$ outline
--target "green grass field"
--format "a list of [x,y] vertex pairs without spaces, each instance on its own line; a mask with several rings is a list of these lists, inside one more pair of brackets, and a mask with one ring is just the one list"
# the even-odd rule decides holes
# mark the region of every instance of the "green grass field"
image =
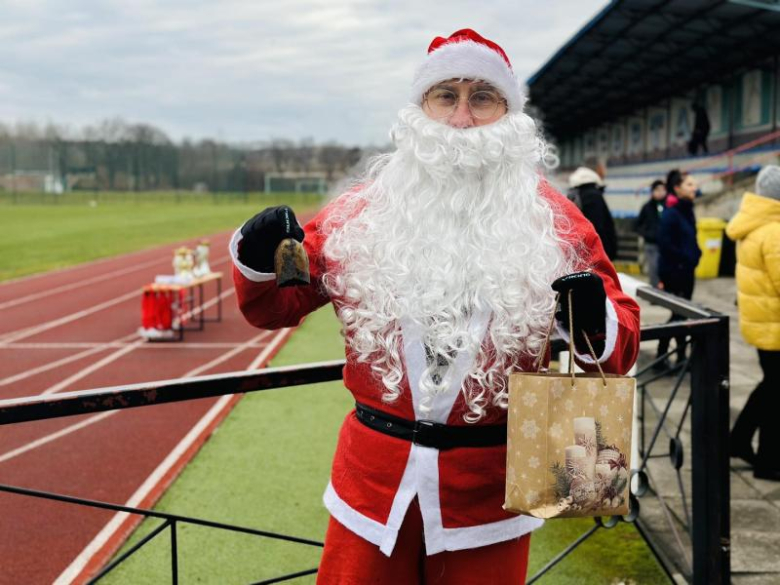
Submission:
[[[338,429],[352,402],[339,382],[246,395],[160,501],[156,509],[322,540],[328,517],[320,498],[327,482]],[[264,206],[286,202],[299,212],[316,205],[314,198],[299,200],[295,194],[217,204],[208,199],[180,201],[137,197],[90,205],[2,205],[3,229],[0,233],[0,280],[21,276],[234,228]],[[179,527],[180,583],[243,584],[317,566],[321,549],[190,526]],[[611,530],[600,530],[541,581],[555,584],[668,583],[651,553],[632,526],[622,524]],[[328,306],[309,317],[275,359],[273,365],[296,364],[343,357],[343,344],[333,312]],[[106,579],[108,583],[154,584],[168,582],[170,567],[169,542],[166,532],[147,545]],[[532,539],[531,574],[593,525],[590,520],[549,521]],[[131,538],[128,547],[153,529],[157,522],[144,522]],[[313,577],[293,582],[314,583]]]
[[177,198],[176,193],[142,193],[138,194],[117,194],[112,198],[105,194],[94,206],[89,204],[93,199],[66,204],[0,205],[3,228],[0,232],[0,281],[65,267],[79,263],[125,253],[236,228],[248,218],[267,206],[288,203],[299,213],[316,208],[321,198],[315,195],[287,194],[236,196],[189,198]]

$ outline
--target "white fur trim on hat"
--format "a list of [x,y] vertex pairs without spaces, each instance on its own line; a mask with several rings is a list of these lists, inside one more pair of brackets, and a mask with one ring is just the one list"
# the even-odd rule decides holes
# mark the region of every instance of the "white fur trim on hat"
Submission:
[[425,94],[433,85],[451,79],[479,79],[489,83],[499,90],[507,101],[509,112],[520,112],[525,102],[525,97],[520,84],[508,64],[498,52],[482,44],[471,41],[460,41],[446,44],[431,52],[415,73],[411,99],[416,105],[421,105]]

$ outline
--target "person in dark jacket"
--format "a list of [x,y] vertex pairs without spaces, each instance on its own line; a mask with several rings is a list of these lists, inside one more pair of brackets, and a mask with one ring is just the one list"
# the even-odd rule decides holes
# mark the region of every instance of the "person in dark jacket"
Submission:
[[569,178],[569,197],[581,210],[584,216],[591,222],[600,238],[605,251],[610,260],[615,260],[617,256],[617,238],[612,215],[604,199],[604,187],[602,177],[595,171],[587,167],[583,166],[575,170]]
[[636,232],[644,239],[644,254],[646,269],[652,286],[658,288],[659,284],[658,265],[659,254],[658,245],[658,230],[661,216],[665,208],[665,202],[667,193],[664,181],[657,180],[652,183],[651,190],[651,197],[642,207],[634,226]]
[[[701,251],[697,242],[696,222],[693,207],[697,187],[695,182],[689,174],[683,172],[673,177],[669,185],[677,199],[677,203],[663,211],[658,230],[659,262],[659,276],[664,290],[688,300],[692,298],[695,281],[694,272],[701,256]],[[677,365],[681,365],[685,357],[684,337],[676,337],[677,347]],[[659,358],[668,351],[669,338],[660,340],[657,354]],[[683,317],[673,314],[670,321],[679,320]],[[670,366],[665,360],[657,366],[666,367]]]
[[701,147],[704,154],[708,154],[707,140],[710,132],[710,121],[705,107],[700,102],[695,102],[692,106],[695,115],[694,122],[694,126],[688,146],[689,153],[694,156],[698,154],[699,147]]
[[677,204],[678,199],[674,191],[674,186],[679,185],[682,179],[682,172],[678,169],[672,169],[667,174],[665,183],[667,192],[665,200],[665,207],[672,207]]

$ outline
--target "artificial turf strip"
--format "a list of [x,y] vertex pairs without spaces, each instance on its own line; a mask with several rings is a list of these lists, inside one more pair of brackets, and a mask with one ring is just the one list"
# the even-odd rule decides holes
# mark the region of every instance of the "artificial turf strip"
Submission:
[[177,205],[174,196],[162,199],[158,193],[142,193],[133,199],[121,199],[111,203],[102,202],[93,207],[88,205],[3,205],[0,209],[3,227],[0,231],[0,281],[66,267],[93,260],[135,251],[236,228],[264,207],[289,202],[297,212],[315,211],[320,201],[319,196],[295,194],[252,195],[246,199],[235,199],[230,203],[214,204],[211,196],[200,202],[185,198]]
[[[328,517],[320,498],[327,483],[339,425],[353,405],[349,394],[338,382],[249,394],[243,398],[156,506],[157,510],[212,519],[319,540],[323,539]],[[181,526],[178,534],[180,583],[245,584],[317,566],[320,549],[191,526]],[[600,530],[548,574],[540,583],[588,585],[619,583],[656,584],[669,582],[634,527],[623,524],[611,530]],[[344,356],[338,323],[330,307],[325,307],[309,317],[272,362],[276,366],[335,359]],[[162,583],[171,577],[168,535],[160,535],[106,579],[106,583]],[[530,576],[594,524],[590,519],[548,521],[532,538]],[[143,523],[122,550],[126,549],[156,526],[159,521]],[[292,583],[314,583],[314,577],[305,577]]]
[[[248,394],[238,404],[157,505],[157,509],[201,517],[319,540],[324,538],[328,515],[320,500],[327,482],[338,429],[353,401],[339,382]],[[178,534],[180,583],[245,584],[318,566],[321,549],[307,546],[195,527],[181,526]],[[343,358],[343,345],[332,310],[326,307],[309,317],[273,361],[274,366]],[[163,536],[106,579],[107,583],[161,583],[170,578],[169,544]],[[144,522],[125,548],[149,532],[158,523]],[[299,579],[294,583],[306,583],[314,580]]]

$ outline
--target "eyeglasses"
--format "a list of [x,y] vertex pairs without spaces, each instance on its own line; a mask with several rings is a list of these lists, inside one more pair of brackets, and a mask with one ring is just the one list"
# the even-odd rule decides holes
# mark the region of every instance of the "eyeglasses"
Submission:
[[[456,110],[460,101],[459,95],[450,89],[442,88],[433,88],[426,95],[424,100],[428,105],[433,118],[445,118],[451,116]],[[468,97],[468,105],[470,113],[477,119],[487,119],[493,116],[501,105],[507,102],[495,92],[486,90],[481,90],[473,93]]]

